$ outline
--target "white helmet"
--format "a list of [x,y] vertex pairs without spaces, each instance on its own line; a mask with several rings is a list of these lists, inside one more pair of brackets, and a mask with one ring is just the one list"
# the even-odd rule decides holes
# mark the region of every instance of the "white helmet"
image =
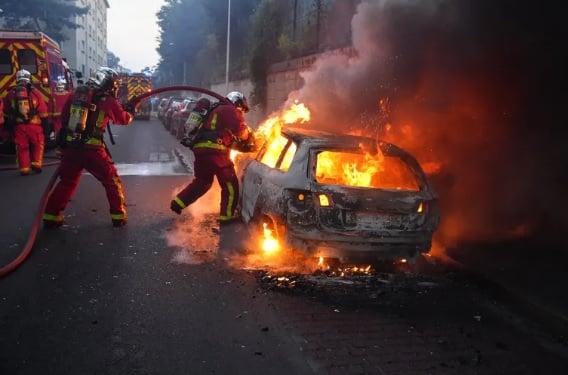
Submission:
[[103,90],[103,91],[113,95],[115,98],[117,93],[120,82],[120,78],[117,72],[111,68],[105,67],[101,67],[94,72],[88,80],[86,84],[92,85]]
[[66,83],[67,83],[65,79],[61,78],[59,78],[56,85],[56,89],[59,93],[60,92],[64,91],[66,87]]
[[239,108],[245,113],[249,112],[249,107],[248,102],[244,94],[240,92],[236,91],[235,91],[228,93],[226,97],[230,102],[238,108]]
[[28,71],[24,69],[21,69],[16,72],[16,84],[26,84],[31,82],[31,73]]

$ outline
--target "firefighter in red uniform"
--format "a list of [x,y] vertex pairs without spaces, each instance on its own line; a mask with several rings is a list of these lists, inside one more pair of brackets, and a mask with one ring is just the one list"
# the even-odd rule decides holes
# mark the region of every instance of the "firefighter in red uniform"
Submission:
[[62,120],[64,127],[60,133],[61,161],[59,172],[60,180],[52,192],[47,203],[43,217],[44,223],[44,228],[56,228],[64,224],[63,212],[79,184],[83,168],[100,181],[106,191],[113,226],[118,227],[125,225],[127,221],[127,216],[123,184],[103,141],[103,137],[109,121],[119,125],[127,125],[132,122],[135,108],[123,109],[117,99],[117,92],[120,82],[118,73],[110,68],[103,67],[96,71],[84,86],[80,86],[67,100],[62,110]]
[[170,209],[180,215],[182,210],[206,193],[212,185],[214,176],[216,176],[221,189],[220,215],[219,220],[221,224],[231,222],[238,218],[236,211],[239,194],[239,185],[234,166],[230,158],[230,149],[235,148],[241,151],[249,152],[255,149],[254,137],[252,132],[245,122],[244,115],[249,109],[246,97],[241,92],[231,92],[226,97],[231,104],[222,103],[212,109],[196,137],[195,143],[192,148],[195,156],[194,169],[194,180],[171,201]]
[[17,164],[21,175],[29,175],[31,170],[41,174],[45,143],[44,129],[47,125],[47,106],[40,92],[31,83],[31,75],[29,71],[22,69],[16,72],[16,86],[10,89],[5,100],[4,107],[4,111],[8,127],[13,136],[17,154]]

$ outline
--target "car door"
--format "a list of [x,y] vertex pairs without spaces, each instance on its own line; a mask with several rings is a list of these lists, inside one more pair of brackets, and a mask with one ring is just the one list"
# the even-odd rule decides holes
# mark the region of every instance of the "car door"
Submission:
[[292,141],[282,136],[280,139],[262,147],[255,160],[252,160],[244,169],[242,176],[241,201],[241,215],[244,221],[249,222],[260,208],[263,213],[268,210],[258,204],[273,201],[282,187],[282,174],[286,172],[281,169],[282,162]]

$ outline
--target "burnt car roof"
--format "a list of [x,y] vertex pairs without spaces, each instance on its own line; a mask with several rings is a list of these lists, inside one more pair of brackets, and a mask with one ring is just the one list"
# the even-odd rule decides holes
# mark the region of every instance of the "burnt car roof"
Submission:
[[396,156],[411,156],[408,152],[393,144],[379,139],[375,139],[368,137],[322,131],[290,126],[284,126],[281,131],[283,134],[297,143],[304,142],[311,146],[320,147],[351,149],[360,149],[362,145],[367,150],[372,151],[378,146],[385,155]]

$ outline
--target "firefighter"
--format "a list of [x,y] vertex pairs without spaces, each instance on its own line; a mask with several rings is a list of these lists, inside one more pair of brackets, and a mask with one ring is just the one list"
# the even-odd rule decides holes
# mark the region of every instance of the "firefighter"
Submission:
[[17,163],[20,174],[24,176],[29,175],[31,170],[41,174],[45,143],[44,129],[47,128],[47,105],[38,89],[33,86],[31,82],[31,73],[24,69],[16,71],[16,85],[10,89],[5,99],[4,110],[8,131],[13,134],[14,142],[16,146]]
[[220,224],[232,222],[239,217],[236,212],[239,194],[239,185],[233,162],[230,158],[230,151],[232,147],[249,153],[255,149],[254,137],[244,118],[244,113],[250,111],[246,97],[240,92],[235,92],[228,93],[226,97],[230,103],[218,105],[211,110],[199,132],[192,148],[195,156],[194,167],[194,180],[182,190],[170,203],[171,210],[178,214],[186,207],[197,200],[209,190],[215,176],[221,188],[220,214],[219,219]]
[[126,224],[127,216],[123,184],[110,156],[103,138],[109,121],[119,125],[129,125],[132,121],[135,108],[123,108],[117,100],[117,94],[120,81],[118,72],[106,67],[101,67],[90,77],[85,85],[77,88],[74,93],[69,96],[62,110],[63,127],[60,135],[61,161],[59,171],[59,181],[52,192],[47,203],[43,217],[45,229],[57,228],[64,224],[63,212],[74,193],[79,183],[84,169],[94,176],[104,187],[110,208],[111,221],[114,227],[120,227]]

